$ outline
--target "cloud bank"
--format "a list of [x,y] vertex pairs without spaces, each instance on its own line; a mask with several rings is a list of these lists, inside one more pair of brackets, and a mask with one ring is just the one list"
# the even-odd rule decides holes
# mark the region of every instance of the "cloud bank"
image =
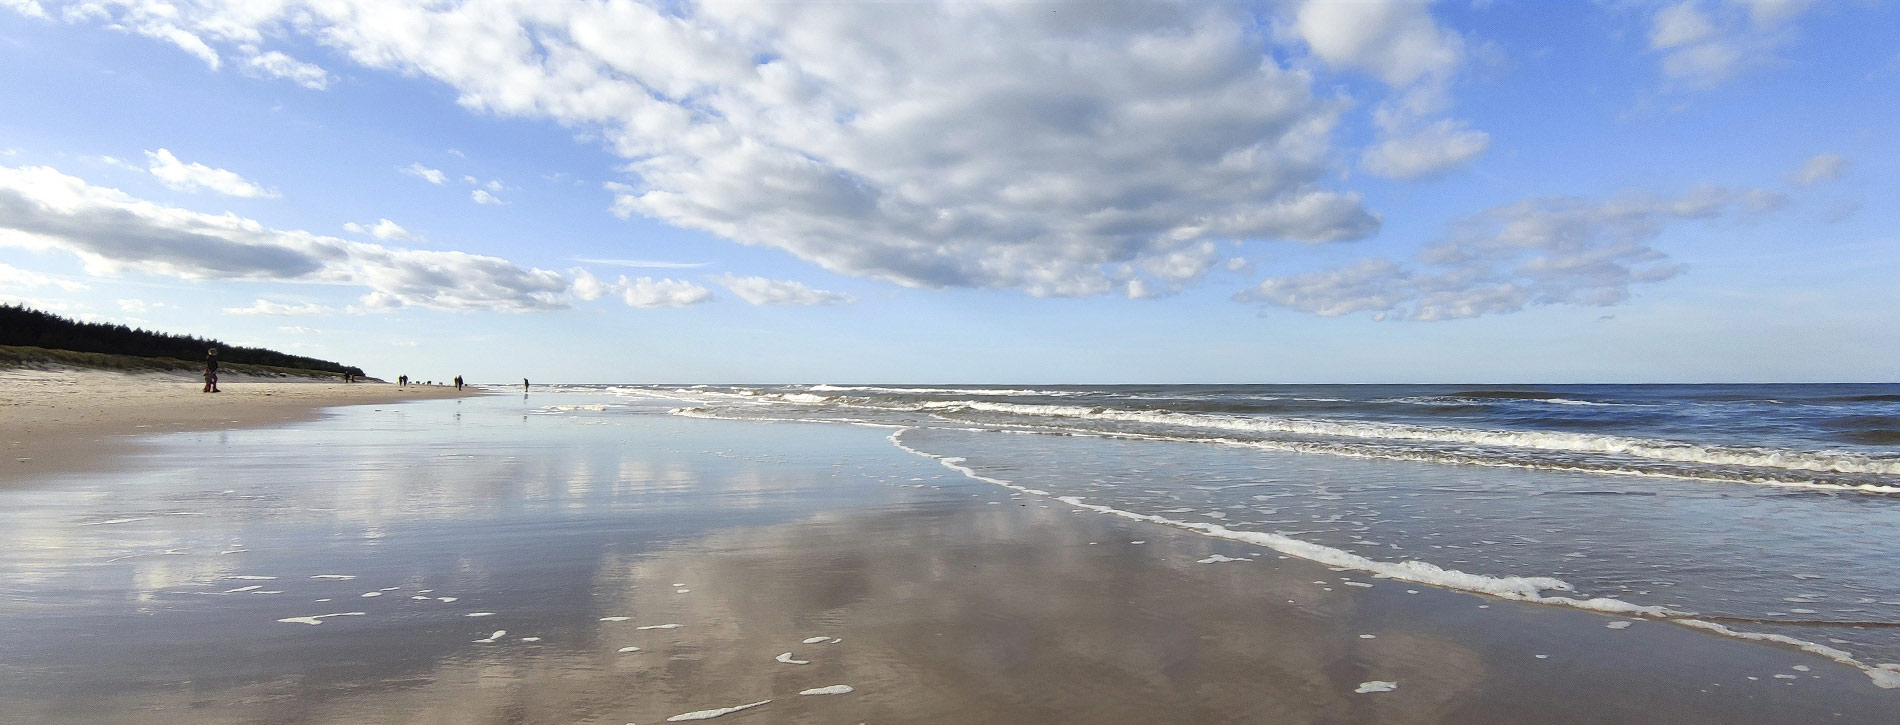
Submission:
[[[912,286],[1015,288],[1036,295],[1138,294],[1179,284],[1143,271],[1208,243],[1235,240],[1339,241],[1367,237],[1380,227],[1356,194],[1333,188],[1332,133],[1349,102],[1315,92],[1313,74],[1276,60],[1290,55],[1252,7],[1224,4],[1057,2],[844,3],[810,4],[683,2],[396,3],[383,0],[197,0],[193,2],[93,0],[66,4],[63,19],[105,24],[164,40],[218,67],[222,53],[263,59],[269,39],[301,35],[362,66],[431,79],[455,89],[463,106],[493,114],[551,119],[595,134],[624,159],[625,182],[612,185],[613,209],[788,252],[833,271]],[[1340,4],[1374,9],[1379,31],[1364,37],[1323,35],[1351,30],[1350,19],[1306,22],[1314,54],[1405,87],[1437,84],[1460,59],[1460,39],[1437,28],[1420,3],[1390,0]],[[1488,136],[1415,114],[1395,118],[1386,147],[1365,164],[1391,176],[1422,176],[1459,164],[1482,151]],[[404,170],[439,185],[442,173],[417,164]],[[283,62],[289,77],[318,76]]]
[[538,310],[564,307],[569,281],[552,271],[524,268],[498,258],[448,251],[403,250],[298,231],[276,230],[231,214],[205,214],[137,199],[115,189],[94,186],[49,167],[0,168],[0,245],[64,251],[78,256],[92,275],[128,271],[190,279],[234,279],[341,284],[368,288],[362,303],[371,310],[415,306],[454,310]]
[[1650,244],[1674,224],[1735,214],[1759,214],[1779,208],[1783,198],[1766,192],[1707,187],[1673,198],[1634,193],[1607,202],[1565,197],[1533,199],[1497,208],[1457,221],[1448,236],[1417,254],[1410,263],[1368,258],[1345,266],[1300,275],[1271,277],[1234,298],[1331,317],[1371,311],[1376,319],[1435,321],[1514,312],[1536,305],[1563,304],[1607,306],[1628,300],[1631,286],[1669,279],[1685,269]]

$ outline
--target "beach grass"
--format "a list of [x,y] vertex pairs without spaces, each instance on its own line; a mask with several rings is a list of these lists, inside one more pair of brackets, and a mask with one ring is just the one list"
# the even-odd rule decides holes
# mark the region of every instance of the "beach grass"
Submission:
[[[190,361],[166,357],[146,357],[52,349],[28,346],[0,346],[0,368],[41,368],[70,367],[131,373],[160,372],[197,372],[204,367],[203,361]],[[334,372],[263,365],[223,362],[220,366],[221,371],[239,373],[261,377],[304,378],[342,381],[342,374]]]

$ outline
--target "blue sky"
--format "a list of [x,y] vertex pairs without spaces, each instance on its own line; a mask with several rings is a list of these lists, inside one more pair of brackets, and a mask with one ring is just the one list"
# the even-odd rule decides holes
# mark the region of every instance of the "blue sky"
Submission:
[[1888,1],[1690,0],[1683,2],[874,3],[390,2],[343,0],[0,0],[0,297],[74,316],[205,335],[361,365],[373,375],[562,382],[1659,382],[1900,380],[1900,137],[1900,8]]

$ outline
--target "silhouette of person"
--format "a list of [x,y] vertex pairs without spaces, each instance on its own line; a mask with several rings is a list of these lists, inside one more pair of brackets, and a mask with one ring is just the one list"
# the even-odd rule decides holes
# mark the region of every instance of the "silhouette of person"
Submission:
[[528,378],[523,378],[523,386],[524,392],[528,391],[530,386]]
[[454,379],[454,384],[455,388],[459,391],[463,389],[464,385],[462,376],[458,375]]
[[203,376],[205,383],[202,392],[211,393],[221,392],[217,386],[219,365],[216,348],[212,348],[208,350]]

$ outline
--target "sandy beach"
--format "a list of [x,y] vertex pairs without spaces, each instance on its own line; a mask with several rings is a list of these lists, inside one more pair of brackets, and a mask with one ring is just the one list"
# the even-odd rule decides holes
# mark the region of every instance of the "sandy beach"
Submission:
[[112,448],[133,442],[133,436],[155,433],[267,425],[310,419],[335,406],[476,395],[447,386],[398,386],[386,383],[345,384],[297,378],[267,378],[228,373],[222,376],[219,394],[202,393],[202,378],[182,373],[131,374],[94,370],[13,368],[0,370],[0,443],[4,443],[9,472],[1,481],[36,473],[110,464]]
[[[1182,529],[1117,518],[982,482],[892,446],[888,429],[695,419],[665,415],[666,405],[554,393],[412,400],[390,386],[234,386],[208,410],[195,389],[126,381],[110,395],[80,374],[65,394],[120,403],[70,413],[55,380],[33,399],[8,397],[9,440],[79,450],[87,441],[147,431],[104,472],[58,458],[12,469],[0,501],[0,720],[39,723],[648,723],[718,717],[721,722],[1098,723],[1725,723],[1892,722],[1900,691],[1875,688],[1864,672],[1791,648],[1724,638],[1670,624],[1494,599],[1338,569]],[[44,411],[27,426],[12,410]],[[310,405],[377,402],[313,411]]]

